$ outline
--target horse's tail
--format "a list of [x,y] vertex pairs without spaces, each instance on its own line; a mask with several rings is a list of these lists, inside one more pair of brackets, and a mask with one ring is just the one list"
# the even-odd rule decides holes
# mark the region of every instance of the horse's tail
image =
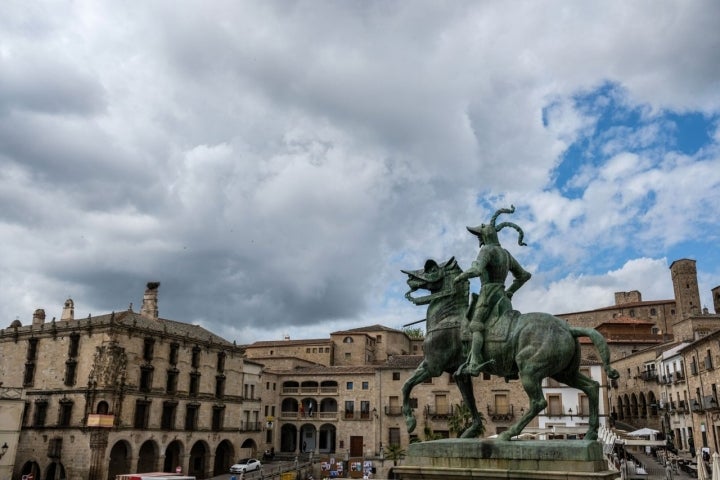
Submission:
[[574,338],[583,337],[588,337],[592,342],[598,351],[603,362],[603,366],[609,378],[614,379],[620,378],[619,372],[610,366],[610,356],[608,347],[605,339],[598,331],[593,328],[574,327],[570,327],[570,330]]

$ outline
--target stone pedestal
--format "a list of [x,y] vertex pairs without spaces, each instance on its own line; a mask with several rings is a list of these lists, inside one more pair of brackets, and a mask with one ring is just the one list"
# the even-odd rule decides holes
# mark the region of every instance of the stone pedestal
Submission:
[[603,456],[601,444],[595,441],[574,440],[506,441],[467,439],[446,439],[412,444],[407,448],[407,455],[402,465],[393,468],[396,478],[403,480],[433,479],[452,480],[465,480],[473,478],[515,480],[535,479],[540,480],[573,480],[588,479],[607,480],[619,478],[619,472],[608,470],[607,463]]

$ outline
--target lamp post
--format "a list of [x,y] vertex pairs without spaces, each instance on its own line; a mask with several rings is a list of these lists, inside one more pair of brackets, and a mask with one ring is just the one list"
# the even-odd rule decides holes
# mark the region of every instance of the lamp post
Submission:
[[2,446],[1,448],[0,446],[0,458],[2,458],[7,452],[9,448],[8,444],[5,441]]

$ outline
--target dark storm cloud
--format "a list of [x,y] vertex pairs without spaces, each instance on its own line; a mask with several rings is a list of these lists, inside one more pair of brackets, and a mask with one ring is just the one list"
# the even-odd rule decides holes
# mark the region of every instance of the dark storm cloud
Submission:
[[[628,102],[644,97],[654,107],[718,109],[716,67],[698,68],[710,59],[718,33],[694,34],[708,23],[697,7],[663,3],[666,9],[605,2],[583,4],[519,2],[509,9],[504,3],[264,2],[160,2],[140,5],[75,3],[26,9],[0,5],[0,64],[15,73],[0,76],[0,201],[0,229],[5,247],[0,256],[7,273],[0,281],[4,317],[26,319],[38,305],[59,310],[66,295],[72,295],[80,312],[100,313],[140,304],[146,281],[160,280],[160,316],[201,324],[231,339],[269,339],[302,326],[303,335],[325,336],[328,330],[384,321],[396,325],[421,314],[401,297],[406,288],[400,268],[420,268],[428,256],[444,261],[455,254],[464,267],[471,263],[478,244],[463,228],[485,221],[497,206],[519,205],[515,218],[532,236],[533,246],[515,253],[526,263],[566,256],[573,265],[590,262],[587,246],[603,232],[596,219],[619,191],[631,191],[643,176],[664,189],[673,170],[643,170],[643,161],[608,182],[614,167],[590,169],[578,181],[588,198],[569,199],[553,188],[552,175],[565,148],[598,121],[573,107],[571,97],[611,79],[628,87]],[[582,298],[600,298],[613,288],[594,289],[583,279],[574,278],[555,287],[583,291]],[[646,276],[661,263],[653,260],[627,265],[628,272]],[[538,302],[573,297],[539,288],[527,296]],[[698,57],[684,58],[690,78],[676,68],[679,52],[694,46]],[[552,103],[551,122],[543,124],[543,111]],[[604,227],[610,232],[622,222],[614,217]],[[693,179],[713,177],[698,170]]]

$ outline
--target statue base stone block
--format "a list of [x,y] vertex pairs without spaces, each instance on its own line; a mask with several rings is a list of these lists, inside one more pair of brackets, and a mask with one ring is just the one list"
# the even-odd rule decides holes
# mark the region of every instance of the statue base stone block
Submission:
[[620,472],[609,470],[599,442],[582,440],[555,440],[509,441],[466,439],[444,439],[410,444],[403,465],[393,467],[394,477],[403,480],[436,479],[449,480],[466,480],[475,478],[513,480],[535,479],[540,480],[574,480],[587,479],[608,480],[618,478]]

